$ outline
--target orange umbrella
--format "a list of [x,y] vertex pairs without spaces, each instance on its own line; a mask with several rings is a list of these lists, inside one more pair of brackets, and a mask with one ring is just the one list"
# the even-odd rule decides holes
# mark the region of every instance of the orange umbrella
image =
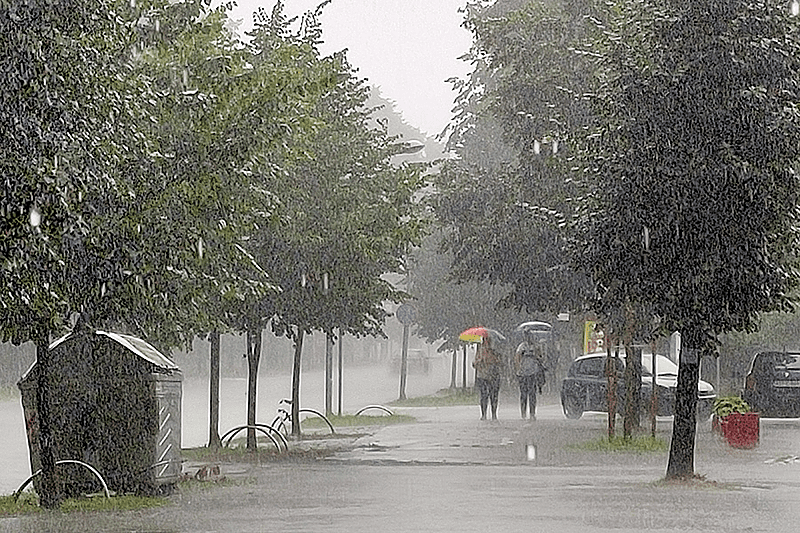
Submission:
[[470,342],[482,343],[484,339],[488,338],[494,342],[501,342],[506,340],[504,336],[498,331],[480,326],[470,328],[464,331],[459,335],[459,339],[463,341]]

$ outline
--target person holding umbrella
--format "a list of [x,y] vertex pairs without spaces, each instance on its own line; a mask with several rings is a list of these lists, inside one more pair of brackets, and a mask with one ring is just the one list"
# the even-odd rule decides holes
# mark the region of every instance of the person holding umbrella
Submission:
[[491,402],[491,412],[493,421],[497,419],[497,410],[499,398],[499,392],[502,375],[502,360],[498,353],[494,351],[489,335],[486,335],[477,346],[476,355],[472,365],[475,369],[475,381],[480,393],[481,420],[486,420],[488,404]]
[[523,419],[527,418],[529,406],[530,419],[535,420],[537,392],[541,392],[544,382],[545,372],[543,346],[545,339],[541,337],[537,343],[534,332],[529,329],[524,329],[524,339],[517,347],[514,360],[516,373],[518,379],[520,394],[520,403],[521,415]]

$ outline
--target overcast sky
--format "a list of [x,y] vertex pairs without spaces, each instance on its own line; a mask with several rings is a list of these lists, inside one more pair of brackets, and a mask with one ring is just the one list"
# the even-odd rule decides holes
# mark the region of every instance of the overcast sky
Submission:
[[[471,42],[470,33],[460,26],[464,15],[458,12],[466,0],[333,0],[324,10],[321,19],[325,42],[321,51],[326,54],[347,48],[349,61],[359,69],[359,75],[380,88],[383,96],[392,101],[408,123],[431,135],[436,135],[445,127],[450,118],[455,93],[445,80],[453,76],[463,77],[469,72],[469,65],[457,58],[468,50]],[[270,10],[275,3],[271,0],[238,0],[238,5],[230,17],[243,20],[243,28],[247,29],[252,26],[252,14],[260,5]],[[317,6],[321,0],[285,0],[286,12],[290,15],[299,15]]]

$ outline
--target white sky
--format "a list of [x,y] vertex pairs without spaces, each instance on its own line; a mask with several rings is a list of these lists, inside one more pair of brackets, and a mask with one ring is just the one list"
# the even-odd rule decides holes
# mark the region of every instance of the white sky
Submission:
[[[451,118],[451,111],[456,94],[445,80],[452,77],[464,77],[469,71],[469,65],[457,58],[467,52],[471,43],[471,36],[461,25],[464,15],[458,12],[466,0],[334,0],[324,10],[320,20],[322,24],[324,44],[321,48],[324,55],[347,48],[350,63],[359,69],[357,74],[380,88],[382,96],[394,102],[397,109],[408,123],[431,135],[440,133]],[[260,6],[271,11],[274,0],[237,0],[238,5],[230,14],[231,18],[243,20],[242,28],[246,30],[252,27],[252,13]],[[317,6],[321,0],[285,0],[285,11],[289,16],[299,15]]]

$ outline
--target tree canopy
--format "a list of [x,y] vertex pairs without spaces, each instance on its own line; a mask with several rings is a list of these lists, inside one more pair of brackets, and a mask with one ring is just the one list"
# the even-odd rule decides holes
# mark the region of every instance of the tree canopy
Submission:
[[502,303],[534,313],[583,309],[589,285],[584,276],[573,268],[571,243],[566,230],[572,207],[567,201],[573,192],[566,177],[571,164],[570,127],[584,123],[585,104],[573,96],[585,75],[567,48],[585,11],[571,4],[571,11],[559,3],[535,3],[501,1],[487,7],[480,2],[468,4],[466,25],[474,34],[474,46],[465,57],[475,69],[467,80],[457,80],[456,116],[449,131],[448,145],[459,157],[445,164],[436,182],[435,210],[440,221],[451,228],[444,245],[453,253],[455,274],[458,279],[480,279],[514,287]]

